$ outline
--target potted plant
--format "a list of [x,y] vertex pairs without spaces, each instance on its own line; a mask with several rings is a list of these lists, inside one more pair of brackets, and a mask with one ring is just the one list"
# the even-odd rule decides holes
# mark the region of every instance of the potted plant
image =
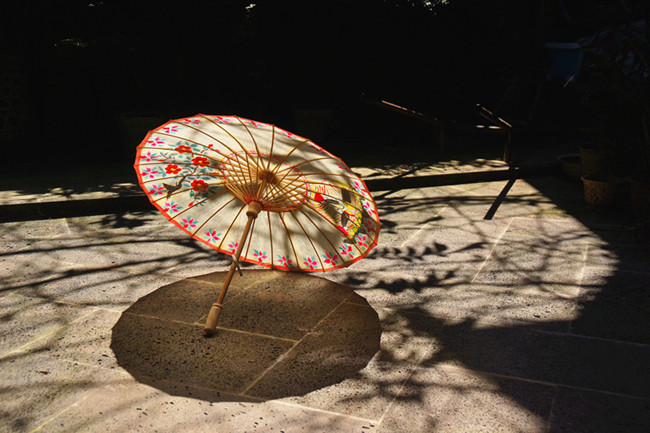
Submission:
[[[649,78],[650,47],[648,33],[650,29],[647,24],[647,12],[642,5],[640,12],[645,12],[644,18],[638,19],[638,14],[628,22],[595,35],[586,46],[592,60],[587,67],[586,91],[582,94],[585,107],[591,110],[589,118],[591,122],[587,127],[588,131],[598,138],[596,152],[602,158],[601,162],[590,165],[585,156],[582,158],[586,197],[588,188],[587,183],[594,181],[616,181],[623,177],[633,174],[630,184],[635,198],[641,195],[639,184],[650,181],[650,93]],[[650,206],[642,203],[636,215],[647,216],[650,212],[641,210]],[[612,187],[608,185],[609,194],[612,195]],[[619,190],[615,188],[614,196],[618,195]],[[650,195],[650,186],[646,189]]]

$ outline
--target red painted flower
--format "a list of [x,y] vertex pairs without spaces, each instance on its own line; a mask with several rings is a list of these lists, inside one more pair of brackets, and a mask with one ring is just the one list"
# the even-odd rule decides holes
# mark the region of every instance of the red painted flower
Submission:
[[176,174],[180,172],[181,170],[181,169],[178,165],[174,164],[170,164],[165,167],[165,172],[168,174]]
[[209,186],[209,184],[202,180],[200,180],[196,179],[198,180],[194,180],[190,183],[192,188],[195,192],[204,193],[208,190]]
[[190,153],[192,152],[192,148],[190,146],[186,145],[180,145],[176,147],[175,150],[180,153]]
[[191,159],[192,163],[193,164],[202,167],[206,167],[210,165],[210,162],[208,158],[204,157],[195,157]]

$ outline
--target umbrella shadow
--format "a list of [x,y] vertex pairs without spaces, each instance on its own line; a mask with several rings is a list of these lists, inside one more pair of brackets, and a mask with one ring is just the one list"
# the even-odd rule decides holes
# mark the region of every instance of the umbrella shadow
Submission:
[[113,328],[111,346],[119,365],[139,381],[171,395],[196,398],[208,401],[259,401],[302,395],[356,376],[378,352],[382,330],[378,316],[365,300],[348,287],[323,279],[303,274],[271,271],[246,270],[242,277],[236,277],[231,284],[215,338],[203,338],[202,329],[207,311],[216,298],[226,272],[218,272],[186,279],[163,287],[142,298],[124,312]]

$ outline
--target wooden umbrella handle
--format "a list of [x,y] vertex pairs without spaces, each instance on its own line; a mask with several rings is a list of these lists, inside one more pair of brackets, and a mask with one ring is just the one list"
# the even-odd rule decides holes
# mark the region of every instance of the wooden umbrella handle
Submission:
[[262,206],[259,202],[252,201],[249,205],[246,214],[248,218],[232,263],[227,274],[218,298],[216,302],[212,306],[209,312],[204,329],[204,335],[208,336],[216,334],[216,327],[223,308],[223,301],[237,266],[237,262],[241,254],[252,225],[253,220],[255,219],[261,210]]

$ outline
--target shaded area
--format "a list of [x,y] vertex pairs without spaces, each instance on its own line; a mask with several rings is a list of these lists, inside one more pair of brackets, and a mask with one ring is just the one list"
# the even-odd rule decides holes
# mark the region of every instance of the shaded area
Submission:
[[[114,425],[121,428],[146,422],[155,426],[180,429],[207,417],[212,424],[192,424],[192,431],[255,429],[253,421],[287,431],[300,428],[351,431],[365,425],[369,431],[466,431],[478,428],[521,432],[616,431],[644,432],[648,425],[648,378],[643,369],[649,359],[647,299],[648,256],[618,213],[593,212],[585,208],[580,185],[555,177],[516,181],[489,222],[482,219],[508,181],[387,191],[375,194],[384,223],[380,243],[371,256],[350,268],[326,274],[327,278],[354,287],[364,304],[346,300],[329,318],[339,323],[367,311],[371,316],[359,327],[381,340],[361,359],[337,344],[348,334],[347,329],[308,334],[284,359],[276,357],[312,323],[305,312],[314,300],[293,304],[293,286],[261,281],[263,272],[244,270],[257,284],[226,299],[224,341],[202,339],[200,323],[219,285],[191,277],[228,264],[151,213],[2,224],[0,267],[8,276],[0,291],[2,343],[0,366],[8,385],[0,391],[11,397],[1,416],[19,430],[32,430],[45,421],[49,430],[79,430]],[[238,344],[235,356],[245,361],[246,375],[229,374],[223,384],[234,396],[184,382],[221,380],[196,371],[192,359],[215,361],[205,345],[233,343],[274,328],[279,335],[278,344]],[[109,343],[122,334],[122,348],[142,342],[156,346],[144,357],[130,357],[137,381],[124,374]],[[243,375],[253,376],[279,360],[247,393],[241,394]],[[188,315],[189,293],[204,293],[196,312]],[[314,373],[310,377],[284,373],[304,370]],[[156,297],[163,284],[171,284],[162,298]],[[183,419],[170,415],[182,404]],[[144,331],[156,333],[156,339],[147,340]],[[247,353],[246,347],[260,347],[259,353]],[[178,358],[179,350],[196,354]],[[144,317],[147,311],[157,311],[157,317]],[[127,330],[137,338],[126,341]],[[327,296],[343,296],[335,289]],[[341,370],[330,376],[332,365]],[[151,378],[151,370],[163,377]]]
[[201,389],[201,398],[213,401],[273,399],[301,395],[342,381],[362,370],[379,349],[381,326],[377,316],[364,299],[347,287],[308,275],[267,271],[247,270],[244,277],[235,278],[230,288],[217,335],[207,340],[201,333],[205,316],[225,278],[225,271],[190,278],[162,287],[139,300],[124,312],[112,331],[111,348],[116,355],[118,364],[141,382],[155,387],[169,394],[197,398],[197,388]]

